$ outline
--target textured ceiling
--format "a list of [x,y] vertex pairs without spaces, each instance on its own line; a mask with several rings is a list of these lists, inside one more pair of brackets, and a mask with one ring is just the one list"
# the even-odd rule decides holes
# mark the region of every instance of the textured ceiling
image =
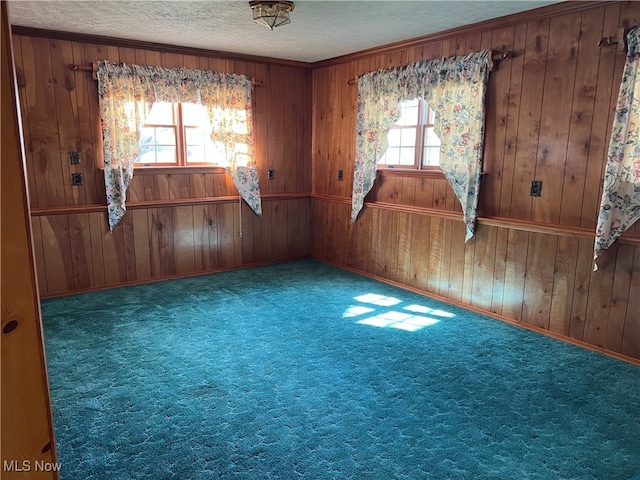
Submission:
[[556,1],[398,1],[331,1],[297,0],[291,16],[291,24],[277,28],[273,31],[252,22],[252,14],[247,1],[222,1],[218,0],[198,1],[118,1],[114,0],[88,1],[45,1],[9,0],[9,16],[13,25],[97,35],[308,62],[314,62],[486,20],[551,4]]

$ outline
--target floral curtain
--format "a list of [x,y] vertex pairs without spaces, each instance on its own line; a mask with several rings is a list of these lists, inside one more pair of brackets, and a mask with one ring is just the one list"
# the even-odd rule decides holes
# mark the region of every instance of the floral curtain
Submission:
[[635,26],[627,35],[627,56],[622,78],[612,131],[605,174],[603,192],[596,230],[594,254],[594,270],[598,270],[595,260],[640,218],[640,49],[640,26]]
[[100,109],[104,146],[104,168],[110,230],[114,228],[124,215],[126,208],[126,191],[133,175],[133,165],[140,151],[139,144],[141,129],[155,102],[186,102],[202,104],[205,108],[212,126],[211,139],[224,147],[226,158],[226,168],[241,196],[257,214],[261,216],[261,204],[256,164],[254,158],[252,134],[251,81],[247,76],[181,68],[165,69],[160,67],[118,64],[102,60],[98,65],[97,71]]
[[440,167],[462,205],[466,230],[466,240],[470,239],[474,232],[479,190],[484,131],[485,96],[489,72],[492,66],[491,52],[487,50],[463,56],[457,56],[444,59],[417,62],[404,67],[398,67],[365,74],[358,79],[358,105],[354,181],[352,201],[352,222],[356,221],[363,206],[365,197],[372,187],[376,176],[376,163],[388,148],[387,135],[400,115],[399,102],[416,98],[424,98],[435,112],[434,128],[441,141]]

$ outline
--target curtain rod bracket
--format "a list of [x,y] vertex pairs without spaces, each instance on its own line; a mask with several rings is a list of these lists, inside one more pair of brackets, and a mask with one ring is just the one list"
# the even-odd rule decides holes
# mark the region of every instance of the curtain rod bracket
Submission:
[[626,51],[626,36],[630,29],[619,28],[617,37],[611,36],[603,37],[597,42],[597,46],[600,47],[610,46],[617,45],[617,51]]
[[[67,68],[73,71],[83,71],[92,72],[92,76],[94,80],[97,80],[97,63],[93,62],[91,65],[87,65],[69,64]],[[251,79],[252,86],[264,87],[264,81],[260,80],[255,80]]]

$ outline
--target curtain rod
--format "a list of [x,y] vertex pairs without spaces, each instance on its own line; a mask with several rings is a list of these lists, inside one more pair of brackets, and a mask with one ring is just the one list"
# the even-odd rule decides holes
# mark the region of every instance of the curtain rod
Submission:
[[[493,62],[497,62],[501,60],[505,60],[513,57],[513,52],[511,51],[504,51],[500,52],[492,51],[492,60]],[[350,79],[346,82],[350,85],[354,85],[357,83],[358,77]]]
[[618,51],[626,51],[626,36],[630,29],[620,28],[618,31],[618,36],[616,37],[613,36],[603,37],[598,41],[597,45],[600,47],[610,46],[617,45]]
[[[69,64],[67,69],[74,71],[83,71],[92,72],[92,76],[94,80],[97,80],[97,65],[95,62],[91,65],[87,65]],[[256,86],[260,87],[264,86],[264,81],[259,81],[251,79],[252,86]]]

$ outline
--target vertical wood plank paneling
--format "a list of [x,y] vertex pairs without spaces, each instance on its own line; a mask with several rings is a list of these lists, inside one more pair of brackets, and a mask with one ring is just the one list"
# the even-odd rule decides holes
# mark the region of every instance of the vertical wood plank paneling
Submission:
[[271,193],[272,181],[267,180],[267,169],[270,168],[269,151],[269,143],[268,136],[269,132],[268,101],[268,84],[273,81],[271,77],[267,78],[267,66],[263,64],[255,64],[255,71],[256,78],[265,81],[265,86],[253,89],[253,100],[255,108],[253,113],[254,129],[254,144],[255,156],[258,172],[259,182],[261,193]]
[[554,275],[553,271],[557,245],[557,238],[549,235],[538,233],[530,233],[527,255],[522,321],[541,328],[548,329],[550,314],[550,304],[549,300],[552,296]]
[[111,232],[107,224],[101,221],[101,233],[103,262],[104,266],[105,281],[106,285],[117,285],[126,281],[124,259],[121,254],[123,250],[123,228],[118,228]]
[[103,228],[107,221],[106,214],[96,213],[89,213],[89,227],[92,251],[91,260],[93,266],[94,276],[94,287],[102,287],[106,285],[105,269],[103,251],[102,236]]
[[[71,167],[69,157],[69,152],[81,150],[79,145],[80,141],[77,114],[77,99],[75,89],[74,74],[66,66],[74,62],[71,42],[65,41],[50,40],[51,59],[56,109],[58,137],[60,145],[59,159],[62,170],[60,179],[63,185],[66,205],[86,204],[84,185],[80,187],[72,187],[71,176]],[[79,169],[73,168],[74,172]]]
[[397,253],[396,268],[393,279],[399,282],[406,282],[411,276],[411,262],[412,242],[413,238],[412,231],[412,219],[410,214],[403,212],[398,213],[397,226]]
[[491,307],[490,311],[498,314],[502,314],[503,299],[506,281],[505,277],[506,273],[506,264],[509,229],[498,228],[496,236],[496,246],[494,260],[494,272],[492,294]]
[[446,180],[441,179],[437,179],[434,181],[433,202],[433,208],[442,210],[446,210],[446,200],[449,188],[451,188]]
[[416,184],[415,193],[415,205],[419,207],[429,208],[433,208],[434,198],[434,179],[430,178],[425,178],[423,177],[418,180]]
[[547,54],[550,20],[542,20],[538,22],[529,23],[527,27],[526,47],[523,71],[518,127],[516,154],[518,160],[515,164],[514,169],[510,216],[514,218],[529,220],[531,211],[531,198],[529,194],[530,181],[534,180],[535,164],[538,148],[542,103],[544,88],[544,75]]
[[57,118],[51,116],[51,112],[56,112],[56,107],[49,39],[25,37],[22,42],[23,64],[23,72],[25,80],[25,87],[24,91],[28,113],[30,140],[26,147],[28,170],[35,178],[35,187],[38,193],[37,199],[39,203],[33,207],[54,206],[60,206],[65,205],[65,192],[63,174],[63,168],[60,158],[60,142],[57,129]]
[[152,278],[150,260],[150,238],[148,218],[148,210],[144,209],[136,209],[131,211],[133,227],[134,240],[135,262],[136,280],[143,281]]
[[270,188],[268,192],[278,192],[283,191],[286,168],[284,153],[284,117],[284,107],[283,103],[284,97],[284,67],[274,65],[270,65],[268,69],[269,82],[265,86],[267,90],[267,117],[268,125],[267,129],[268,149],[268,168],[274,169],[274,179],[268,180]]
[[423,290],[427,290],[429,274],[429,260],[430,256],[429,252],[432,247],[431,236],[431,218],[423,215],[413,215],[412,230],[413,236],[411,258],[411,276],[409,277],[408,284],[416,288]]
[[[511,70],[510,83],[508,89],[509,106],[505,126],[506,130],[505,135],[504,157],[502,165],[502,181],[500,185],[500,193],[498,209],[499,216],[506,218],[511,216],[513,189],[515,179],[519,124],[523,82],[524,82],[524,67],[527,32],[527,25],[519,25],[515,27],[513,48],[516,55],[511,61]],[[490,205],[488,211],[495,210]]]
[[173,243],[175,244],[176,270],[178,274],[186,274],[196,271],[195,264],[195,248],[194,229],[193,206],[175,207],[176,228],[174,231]]
[[640,312],[640,296],[636,293],[640,291],[640,248],[636,246],[634,254],[634,260],[631,269],[630,284],[625,323],[623,333],[621,353],[629,356],[633,358],[640,358],[640,315],[637,314]]
[[477,236],[474,249],[473,278],[473,282],[471,300],[471,305],[491,311],[495,261],[494,261],[496,249],[497,237],[497,227],[485,227]]
[[218,219],[219,217],[217,205],[208,205],[206,212],[206,222],[208,226],[208,239],[209,243],[208,245],[210,264],[210,268],[218,268],[220,265],[220,253],[222,241],[219,241],[220,229],[218,225]]
[[[610,129],[609,116],[609,106],[613,98],[617,98],[617,91],[619,87],[614,80],[613,74],[617,55],[613,48],[602,48],[596,53],[600,58],[591,60],[599,65],[595,95],[594,117],[591,125],[589,141],[589,154],[587,160],[585,183],[582,201],[581,220],[581,226],[595,229],[600,200],[600,193],[604,160],[608,144]],[[613,3],[605,7],[602,29],[602,36],[617,35],[617,29],[619,24],[621,7],[619,3]]]
[[[509,86],[511,82],[511,72],[514,62],[503,62],[496,70],[491,73],[486,96],[486,102],[494,108],[487,108],[485,126],[485,152],[482,171],[489,173],[482,181],[479,205],[479,210],[489,216],[499,216],[500,198],[501,191],[500,187],[503,177],[505,149],[506,128],[510,104],[510,93]],[[513,51],[514,27],[508,27],[492,32],[491,42],[494,49],[500,51]]]
[[578,240],[570,237],[558,237],[553,284],[553,291],[551,297],[550,317],[549,324],[549,330],[566,336],[569,335],[571,315],[573,304],[573,297],[576,274],[576,268],[578,248]]
[[327,151],[328,159],[323,173],[324,185],[324,190],[331,195],[339,195],[339,188],[336,181],[340,162],[340,141],[341,123],[339,118],[341,109],[342,89],[339,84],[341,79],[339,66],[331,66],[329,69],[329,84],[328,88],[331,93],[329,99],[327,116],[328,120],[328,137],[330,140]]
[[[303,127],[298,129],[298,135],[302,134],[302,146],[303,154],[299,156],[303,163],[302,175],[303,175],[301,192],[310,192],[312,189],[312,139],[313,135],[312,128],[313,119],[312,98],[312,73],[306,71],[304,75],[299,76],[300,80],[299,85],[302,109],[299,113],[298,125]],[[309,214],[309,210],[307,210],[307,215]]]
[[72,260],[71,251],[69,243],[69,224],[67,215],[52,215],[41,218],[41,229],[43,236],[43,253],[47,278],[48,291],[53,294],[66,292],[74,289],[74,282],[72,270]]
[[528,249],[529,233],[511,229],[509,230],[505,270],[505,278],[503,298],[502,314],[509,318],[519,321],[522,320],[522,310],[524,299],[525,276],[526,272],[526,264],[523,260],[523,254]]
[[543,195],[532,202],[531,220],[539,222],[556,224],[559,220],[563,178],[565,167],[566,152],[571,110],[571,105],[574,88],[577,54],[580,31],[580,16],[573,14],[553,18],[550,23],[548,46],[541,115],[535,169],[535,179],[543,182]]
[[[75,85],[75,92],[79,140],[79,150],[81,161],[80,165],[75,167],[75,172],[82,173],[83,177],[85,201],[88,204],[106,203],[104,188],[99,190],[101,184],[97,181],[102,177],[102,173],[98,168],[101,163],[98,159],[99,155],[96,149],[101,148],[101,143],[95,139],[96,127],[94,127],[90,97],[96,96],[97,87],[92,78],[84,72],[78,71],[73,73],[73,81]],[[84,47],[76,42],[72,42],[73,63],[82,65],[87,64]]]
[[[351,62],[341,65],[340,69],[339,82],[337,86],[341,91],[340,118],[340,122],[342,126],[340,130],[340,148],[338,152],[340,156],[339,170],[343,170],[343,180],[337,182],[338,186],[338,195],[344,197],[351,196],[352,192],[353,178],[353,172],[355,156],[356,111],[353,106],[357,104],[357,87],[348,84],[348,80],[355,77],[355,65]],[[334,173],[333,182],[337,181],[337,172]]]
[[590,148],[590,137],[594,114],[595,97],[598,77],[599,55],[597,43],[601,37],[604,12],[604,7],[582,12],[579,43],[577,57],[575,85],[573,91],[572,107],[567,150],[565,161],[559,223],[563,225],[580,226],[582,211],[582,201],[584,193],[587,164]]
[[283,157],[284,167],[282,173],[283,185],[281,191],[285,192],[296,191],[298,188],[298,170],[301,165],[297,157],[297,145],[296,141],[297,137],[297,101],[295,85],[296,83],[296,76],[292,68],[284,68],[283,84],[290,86],[283,91],[283,109],[282,113],[283,121],[283,138],[288,140],[283,143],[284,151]]
[[122,258],[121,263],[121,281],[130,282],[136,281],[137,277],[136,267],[137,263],[136,259],[135,240],[134,228],[132,215],[125,215],[125,216],[118,225],[122,233],[122,249],[118,256]]
[[442,233],[444,221],[440,218],[432,218],[430,224],[430,234],[429,238],[430,242],[430,246],[428,258],[428,277],[426,290],[431,293],[438,294],[440,293],[441,283],[441,271],[443,240]]
[[593,345],[604,347],[607,335],[607,328],[611,305],[610,301],[612,294],[618,245],[614,244],[599,258],[598,263],[599,268],[597,272],[592,272],[588,299],[583,340]]
[[579,340],[583,340],[586,319],[591,277],[593,249],[593,242],[586,239],[579,239],[578,244],[578,249],[572,306],[569,329],[568,333],[569,337]]
[[288,215],[288,205],[287,201],[274,201],[272,211],[272,224],[282,226],[273,230],[273,247],[272,254],[273,258],[279,260],[287,257],[288,245],[287,246],[288,236],[288,232],[286,219]]
[[72,272],[74,280],[73,284],[73,288],[77,290],[88,289],[94,284],[92,265],[90,260],[92,255],[91,243],[88,214],[78,214],[76,215],[68,215],[69,229],[69,238],[72,262]]
[[448,235],[445,233],[444,240],[449,242],[450,246],[450,260],[448,273],[444,268],[446,261],[443,257],[442,269],[442,276],[447,275],[447,295],[454,300],[458,301],[462,301],[464,286],[466,262],[465,255],[465,244],[464,239],[465,227],[462,222],[454,221],[447,221],[451,226],[450,240],[447,240]]
[[26,91],[25,92],[26,82],[25,71],[23,66],[22,43],[22,37],[18,37],[14,36],[13,41],[14,58],[17,84],[19,91],[19,96],[23,137],[24,146],[26,158],[25,157],[27,181],[27,194],[29,195],[31,209],[39,205],[37,193],[36,179],[35,172],[33,172],[34,165],[31,156],[32,147],[31,142],[30,124],[28,119],[29,113]]
[[364,223],[365,228],[364,233],[363,251],[359,252],[365,257],[364,266],[364,272],[375,274],[378,249],[375,240],[375,236],[377,236],[380,228],[379,213],[378,209],[367,209],[366,207],[360,218]]
[[[610,299],[610,307],[605,339],[604,343],[604,347],[612,351],[621,351],[623,335],[625,328],[625,323],[629,298],[631,293],[630,288],[632,272],[632,268],[634,260],[634,247],[630,245],[620,245],[617,252],[613,283],[613,287]],[[634,294],[638,295],[638,290]]]

